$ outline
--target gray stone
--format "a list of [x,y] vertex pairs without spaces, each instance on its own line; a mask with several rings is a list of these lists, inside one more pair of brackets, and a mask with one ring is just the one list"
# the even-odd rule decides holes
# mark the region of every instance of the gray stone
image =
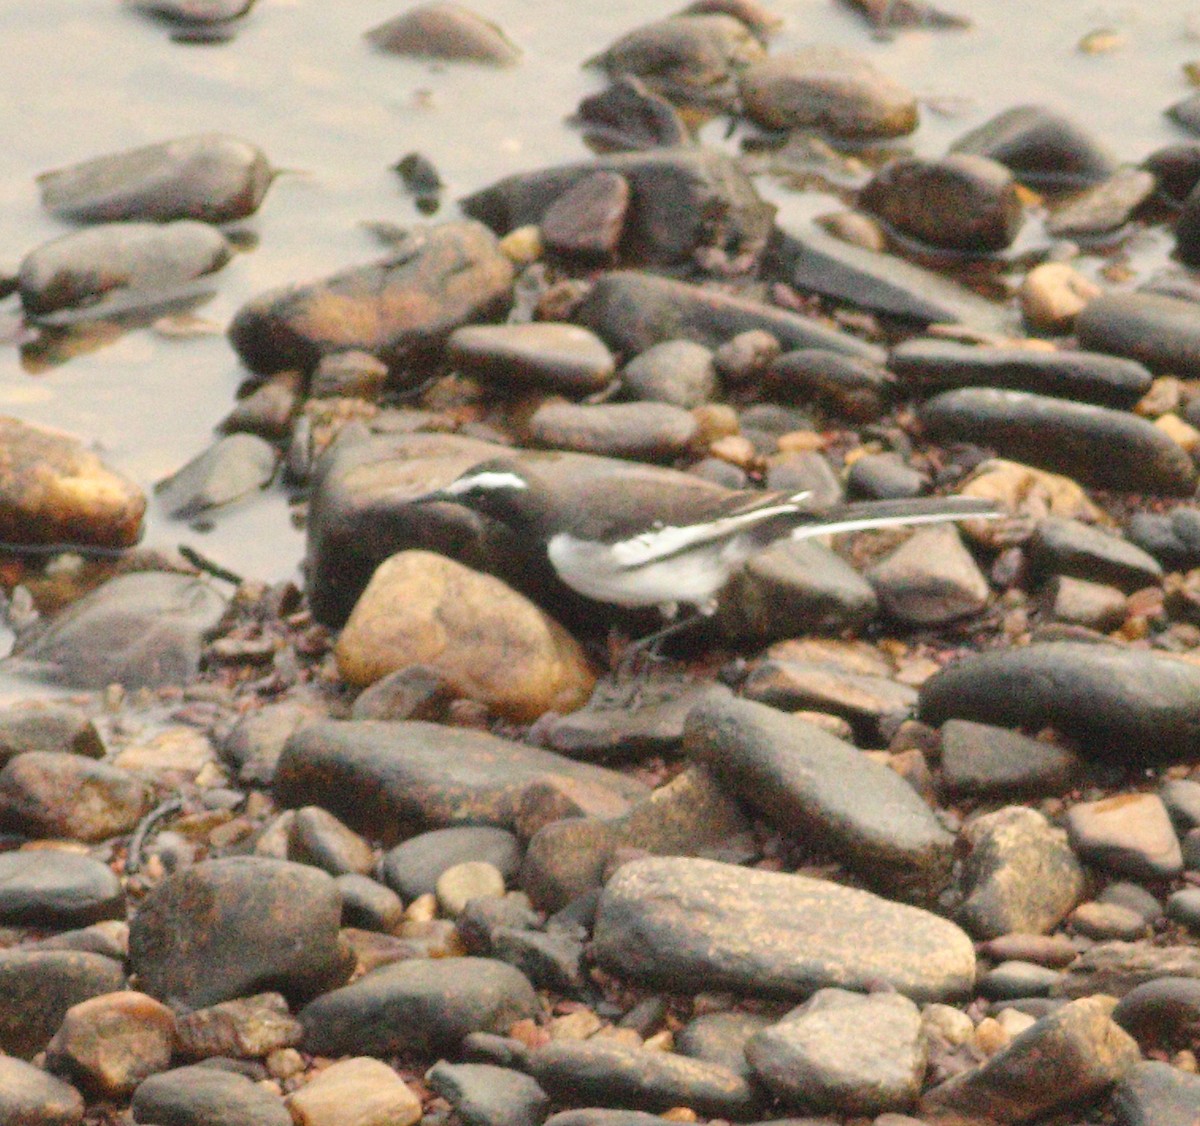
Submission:
[[564,394],[582,396],[601,390],[612,380],[616,363],[610,351],[596,335],[576,325],[544,322],[525,324],[469,325],[456,329],[446,341],[446,359],[461,371],[472,375],[484,382],[519,391],[531,385]]
[[400,897],[391,889],[367,876],[355,874],[344,874],[334,878],[342,899],[341,925],[391,934],[403,920],[404,904]]
[[681,407],[662,402],[606,403],[588,405],[553,400],[545,403],[534,412],[528,423],[528,436],[533,444],[553,449],[651,462],[673,461],[689,450],[699,433],[699,424],[692,414]]
[[476,958],[425,958],[400,962],[371,971],[351,984],[324,994],[304,1007],[298,1016],[305,1028],[304,1050],[323,1055],[425,1055],[457,1052],[463,1038],[473,1032],[505,1033],[515,1021],[532,1017],[538,1009],[537,998],[528,980],[517,969],[496,960]]
[[798,835],[840,859],[866,880],[892,894],[921,899],[934,897],[948,881],[953,841],[917,794],[899,775],[813,725],[758,703],[732,699],[711,701],[695,709],[687,721],[684,748],[689,757],[707,763],[746,802],[786,835]]
[[847,475],[847,489],[852,496],[870,499],[901,499],[919,496],[929,488],[929,480],[926,475],[906,462],[899,455],[892,453],[866,454],[853,462]]
[[10,1057],[0,1057],[0,1120],[13,1126],[78,1126],[82,1121],[85,1107],[83,1098],[74,1087],[21,1060]]
[[1123,227],[1153,194],[1156,187],[1155,177],[1149,172],[1141,169],[1125,168],[1117,171],[1114,175],[1054,209],[1046,224],[1047,232],[1055,238],[1074,239],[1094,239],[1111,234]]
[[101,920],[125,918],[124,891],[118,879],[107,866],[92,858],[54,850],[25,850],[0,853],[0,924],[54,928],[79,927]]
[[982,995],[993,1000],[1001,1000],[1047,996],[1060,977],[1059,972],[1051,968],[1016,960],[1011,960],[999,963],[980,978],[979,989]]
[[746,1057],[746,1043],[756,1034],[774,1023],[770,1017],[763,1014],[733,1010],[696,1016],[675,1035],[675,1050],[683,1055],[719,1064],[737,1073],[749,1076],[754,1071]]
[[291,1126],[292,1119],[281,1098],[241,1074],[212,1067],[189,1066],[159,1073],[144,1080],[133,1094],[131,1109],[134,1121],[162,1126],[207,1126],[216,1122],[224,1126]]
[[1147,941],[1131,942],[1112,941],[1094,945],[1085,950],[1069,965],[1054,992],[1056,996],[1077,997],[1105,994],[1120,998],[1139,986],[1161,978],[1178,977],[1200,979],[1200,951],[1189,945],[1155,945]]
[[1154,372],[1163,372],[1187,379],[1200,377],[1200,322],[1193,302],[1174,297],[1139,293],[1110,293],[1091,301],[1077,317],[1076,328],[1081,347],[1127,357],[1138,361]]
[[829,989],[818,991],[809,1001],[776,1024],[754,1035],[747,1046],[747,1056],[759,1077],[786,1106],[813,1113],[832,1112],[844,1115],[871,1115],[909,1108],[920,1091],[926,1067],[926,1047],[920,1011],[912,1001],[897,994],[882,993],[865,996]]
[[894,380],[886,368],[863,359],[821,349],[810,348],[787,351],[772,362],[766,374],[772,393],[788,400],[803,403],[814,401],[833,413],[860,422],[872,421],[881,415],[894,394]]
[[511,1069],[484,1064],[452,1063],[442,1060],[435,1064],[425,1075],[425,1081],[432,1090],[450,1103],[457,1117],[467,1126],[540,1126],[550,1107],[549,1098],[533,1078]]
[[940,781],[948,795],[986,798],[1030,798],[1059,794],[1074,786],[1083,773],[1084,763],[1073,749],[1055,743],[1031,738],[1011,730],[952,718],[942,725],[941,733]]
[[434,2],[422,4],[366,32],[365,37],[375,48],[389,54],[426,59],[475,62],[500,67],[514,65],[521,58],[521,52],[499,27],[467,8],[455,3]]
[[935,440],[965,441],[993,448],[1002,456],[1075,478],[1082,484],[1126,491],[1189,495],[1196,489],[1197,469],[1189,454],[1168,434],[1148,420],[1128,412],[1022,392],[985,388],[966,388],[943,392],[921,406],[920,418]]
[[429,831],[410,838],[386,852],[380,869],[385,882],[404,898],[409,900],[435,892],[438,880],[444,871],[458,864],[474,860],[486,861],[497,868],[506,879],[514,876],[519,866],[521,852],[518,839],[508,830],[485,826],[465,826]]
[[1084,896],[1085,876],[1062,831],[1053,827],[1043,815],[1031,809],[1013,806],[977,818],[966,825],[963,835],[971,850],[965,863],[962,877],[966,895],[956,915],[970,933],[981,939],[991,938],[1011,932],[1044,933],[1054,928]]
[[1156,1049],[1177,1049],[1189,1045],[1200,1031],[1200,980],[1193,977],[1164,976],[1152,979],[1134,987],[1121,998],[1113,1012],[1113,1020],[1138,1041],[1144,1051]]
[[621,384],[629,396],[637,399],[666,403],[686,409],[697,407],[712,398],[717,386],[713,354],[708,348],[689,340],[671,340],[655,345],[631,359],[621,370]]
[[1027,546],[1030,569],[1034,575],[1059,574],[1098,583],[1108,584],[1128,592],[1161,582],[1162,566],[1145,551],[1120,537],[1074,520],[1048,517],[1039,521]]
[[1145,1060],[1134,1064],[1114,1089],[1112,1103],[1120,1126],[1194,1126],[1200,1114],[1200,1077],[1159,1061]]
[[[597,913],[592,952],[601,967],[639,982],[664,985],[674,990],[727,989],[750,994],[800,999],[827,985],[861,990],[882,981],[918,1001],[960,996],[974,985],[974,951],[969,938],[953,924],[921,910],[879,898],[870,893],[802,876],[753,870],[699,859],[647,858],[623,864],[604,889]],[[847,933],[857,936],[853,945],[845,942]]]
[[319,807],[311,806],[296,810],[288,825],[288,859],[303,864],[308,864],[323,870],[334,876],[354,873],[365,875],[373,870],[375,861],[373,851],[369,843],[344,825],[336,817]]
[[222,438],[167,478],[157,483],[155,489],[159,502],[169,514],[179,519],[190,520],[212,509],[231,503],[265,487],[273,477],[279,456],[271,444],[254,434],[238,433]]
[[1118,588],[1066,576],[1055,576],[1040,589],[1039,599],[1047,615],[1056,622],[1102,633],[1117,629],[1126,619],[1128,608],[1126,596]]
[[885,613],[907,625],[936,626],[981,612],[988,603],[989,587],[986,579],[963,543],[960,533],[949,524],[917,530],[896,549],[869,569],[865,576],[873,585]]
[[1117,873],[1141,880],[1167,880],[1182,874],[1183,866],[1180,844],[1161,799],[1157,795],[1148,793],[1122,793],[1092,802],[1077,803],[1067,812],[1067,827],[1072,845],[1082,859]]

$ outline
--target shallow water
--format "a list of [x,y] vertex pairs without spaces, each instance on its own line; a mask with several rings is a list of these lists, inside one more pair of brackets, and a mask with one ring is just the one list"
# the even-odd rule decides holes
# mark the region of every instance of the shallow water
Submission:
[[[19,333],[15,297],[0,306],[0,412],[69,430],[95,445],[110,463],[148,487],[205,448],[244,376],[221,331],[241,303],[261,290],[318,276],[377,257],[379,246],[363,223],[423,221],[388,165],[414,149],[431,158],[448,187],[439,219],[455,215],[454,200],[508,173],[587,156],[581,136],[563,122],[582,96],[603,84],[579,64],[622,32],[679,8],[681,0],[537,0],[474,0],[473,9],[500,24],[525,52],[521,65],[508,70],[403,60],[372,51],[361,33],[410,6],[394,0],[261,0],[228,44],[188,45],[172,42],[163,26],[112,0],[5,0],[0,7],[0,266],[13,267],[30,248],[69,229],[40,211],[34,179],[38,172],[102,154],[203,130],[228,132],[255,142],[283,169],[259,213],[241,225],[258,243],[214,278],[216,296],[199,310],[211,334],[171,339],[149,328],[114,336],[55,366],[39,368],[12,338]],[[885,42],[837,0],[776,0],[770,6],[787,20],[773,51],[821,41],[857,48],[923,98],[922,124],[907,144],[921,155],[939,155],[952,139],[1008,106],[1034,101],[1052,104],[1086,124],[1125,160],[1136,162],[1159,145],[1186,137],[1161,111],[1189,91],[1180,66],[1200,55],[1193,0],[1111,3],[1064,0],[944,0],[944,6],[974,19],[972,31],[907,32]],[[266,580],[295,577],[304,546],[279,487],[220,515],[211,531],[196,530],[150,509],[147,544],[189,543],[234,571]],[[764,181],[761,189],[787,213],[806,214],[829,206],[830,196],[800,195]],[[1106,26],[1121,32],[1125,43],[1109,53],[1089,56],[1076,50],[1083,35]],[[1167,243],[1161,237],[1141,236],[1134,261],[1145,270],[1159,263]],[[705,139],[724,144],[720,122],[707,127]]]

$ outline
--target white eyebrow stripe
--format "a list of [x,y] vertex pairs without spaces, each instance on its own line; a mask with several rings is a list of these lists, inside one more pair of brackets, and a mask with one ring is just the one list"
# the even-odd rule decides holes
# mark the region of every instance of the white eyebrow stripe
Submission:
[[461,496],[478,489],[487,490],[514,489],[528,489],[528,483],[515,473],[496,471],[488,471],[477,474],[461,477],[440,491],[449,496]]
[[620,567],[636,568],[670,556],[695,545],[726,539],[776,516],[795,513],[799,510],[797,503],[786,502],[700,524],[681,526],[669,526],[645,532],[626,540],[611,544],[612,556]]

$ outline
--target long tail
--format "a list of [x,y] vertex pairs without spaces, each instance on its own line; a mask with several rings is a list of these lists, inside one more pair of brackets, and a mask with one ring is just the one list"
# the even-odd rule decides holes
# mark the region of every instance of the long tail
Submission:
[[795,527],[790,536],[794,539],[893,526],[926,524],[975,519],[996,519],[1005,513],[991,501],[983,498],[953,496],[855,502],[838,505],[812,514],[808,521]]

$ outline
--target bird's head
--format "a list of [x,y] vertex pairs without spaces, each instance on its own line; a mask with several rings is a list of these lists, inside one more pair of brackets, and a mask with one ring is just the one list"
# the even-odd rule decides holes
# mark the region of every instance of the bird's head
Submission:
[[461,475],[448,485],[411,499],[413,504],[444,503],[455,503],[512,526],[519,526],[529,522],[539,507],[535,488],[524,468],[513,459],[497,458],[480,463]]

